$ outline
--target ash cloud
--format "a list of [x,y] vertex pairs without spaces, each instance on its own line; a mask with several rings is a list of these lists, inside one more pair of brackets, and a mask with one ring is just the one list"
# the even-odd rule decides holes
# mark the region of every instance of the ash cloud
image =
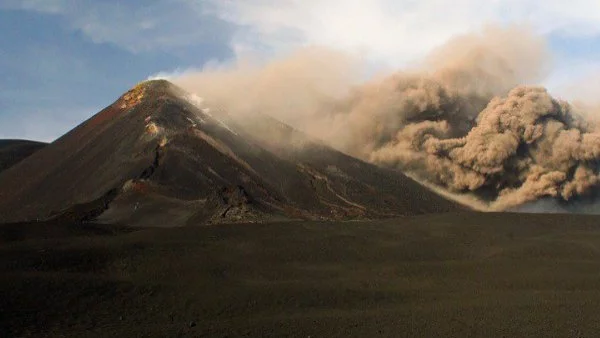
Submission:
[[182,75],[172,80],[185,89],[196,93],[240,118],[252,118],[253,112],[265,113],[292,125],[349,154],[379,165],[399,169],[424,183],[479,209],[496,210],[512,210],[530,202],[551,198],[565,202],[593,197],[595,188],[600,184],[600,132],[595,122],[582,117],[571,104],[554,98],[543,88],[534,85],[549,71],[550,58],[543,40],[522,27],[488,28],[480,33],[458,37],[437,49],[417,67],[374,78],[365,83],[359,84],[363,69],[360,61],[346,54],[320,48],[309,48],[287,58],[261,65],[239,62],[233,65],[216,67]]

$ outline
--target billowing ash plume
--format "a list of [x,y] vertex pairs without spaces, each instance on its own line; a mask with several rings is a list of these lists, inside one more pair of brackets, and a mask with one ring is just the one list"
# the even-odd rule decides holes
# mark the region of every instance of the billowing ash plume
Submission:
[[290,58],[259,67],[237,67],[186,74],[174,81],[186,89],[198,93],[242,118],[251,118],[253,112],[267,113],[324,140],[340,150],[379,165],[397,168],[420,180],[453,193],[474,196],[490,210],[503,210],[546,197],[554,197],[566,201],[591,195],[600,182],[600,134],[595,124],[580,117],[568,103],[553,99],[544,88],[521,85],[538,81],[546,69],[548,59],[544,41],[525,30],[517,28],[498,29],[490,28],[483,33],[460,37],[439,48],[418,68],[378,78],[357,86],[354,82],[359,74],[356,60],[340,53],[319,49],[306,50]]
[[369,159],[376,163],[390,165],[415,172],[420,178],[428,180],[456,192],[473,192],[483,198],[494,201],[492,205],[493,209],[506,209],[547,196],[559,197],[565,200],[588,193],[599,183],[598,168],[600,157],[600,133],[573,114],[570,105],[554,100],[543,88],[522,86],[511,90],[506,98],[494,98],[478,116],[474,127],[464,137],[451,137],[452,125],[446,121],[420,121],[408,124],[398,132],[393,140],[382,145],[369,154]]

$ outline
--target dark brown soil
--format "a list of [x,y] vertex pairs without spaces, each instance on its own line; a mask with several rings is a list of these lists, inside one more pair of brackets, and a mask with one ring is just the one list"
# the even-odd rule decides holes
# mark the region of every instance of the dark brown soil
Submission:
[[405,337],[594,337],[600,330],[600,228],[596,217],[556,215],[492,214],[453,213],[364,222],[300,222],[199,226],[165,229],[126,229],[102,225],[26,224],[0,226],[0,337],[11,337]]

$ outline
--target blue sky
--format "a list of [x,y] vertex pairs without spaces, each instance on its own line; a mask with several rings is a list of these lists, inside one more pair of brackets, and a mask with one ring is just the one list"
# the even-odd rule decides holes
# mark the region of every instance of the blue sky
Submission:
[[573,84],[582,79],[593,82],[595,73],[600,80],[600,2],[596,0],[572,0],[567,4],[560,0],[495,0],[487,2],[476,0],[280,0],[137,0],[133,1],[55,0],[2,0],[0,4],[0,138],[20,138],[51,141],[109,104],[132,85],[158,72],[201,67],[208,62],[226,62],[246,53],[253,53],[268,58],[303,45],[318,44],[349,51],[362,51],[371,63],[393,68],[408,64],[455,35],[479,29],[488,24],[516,23],[529,25],[546,38],[554,56],[554,70],[543,83],[559,92],[574,96],[584,92],[588,96],[594,96],[600,85],[592,83],[583,91]]

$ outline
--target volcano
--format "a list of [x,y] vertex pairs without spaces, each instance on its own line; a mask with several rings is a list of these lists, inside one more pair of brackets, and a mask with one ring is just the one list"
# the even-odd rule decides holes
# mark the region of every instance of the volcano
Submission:
[[224,112],[212,111],[201,99],[164,80],[141,82],[109,106],[60,138],[0,174],[0,222],[13,222],[58,219],[161,226],[214,223],[249,222],[290,219],[354,219],[379,218],[451,211],[458,207],[398,172],[377,167],[341,153],[268,116],[258,114],[250,120],[235,120]]

